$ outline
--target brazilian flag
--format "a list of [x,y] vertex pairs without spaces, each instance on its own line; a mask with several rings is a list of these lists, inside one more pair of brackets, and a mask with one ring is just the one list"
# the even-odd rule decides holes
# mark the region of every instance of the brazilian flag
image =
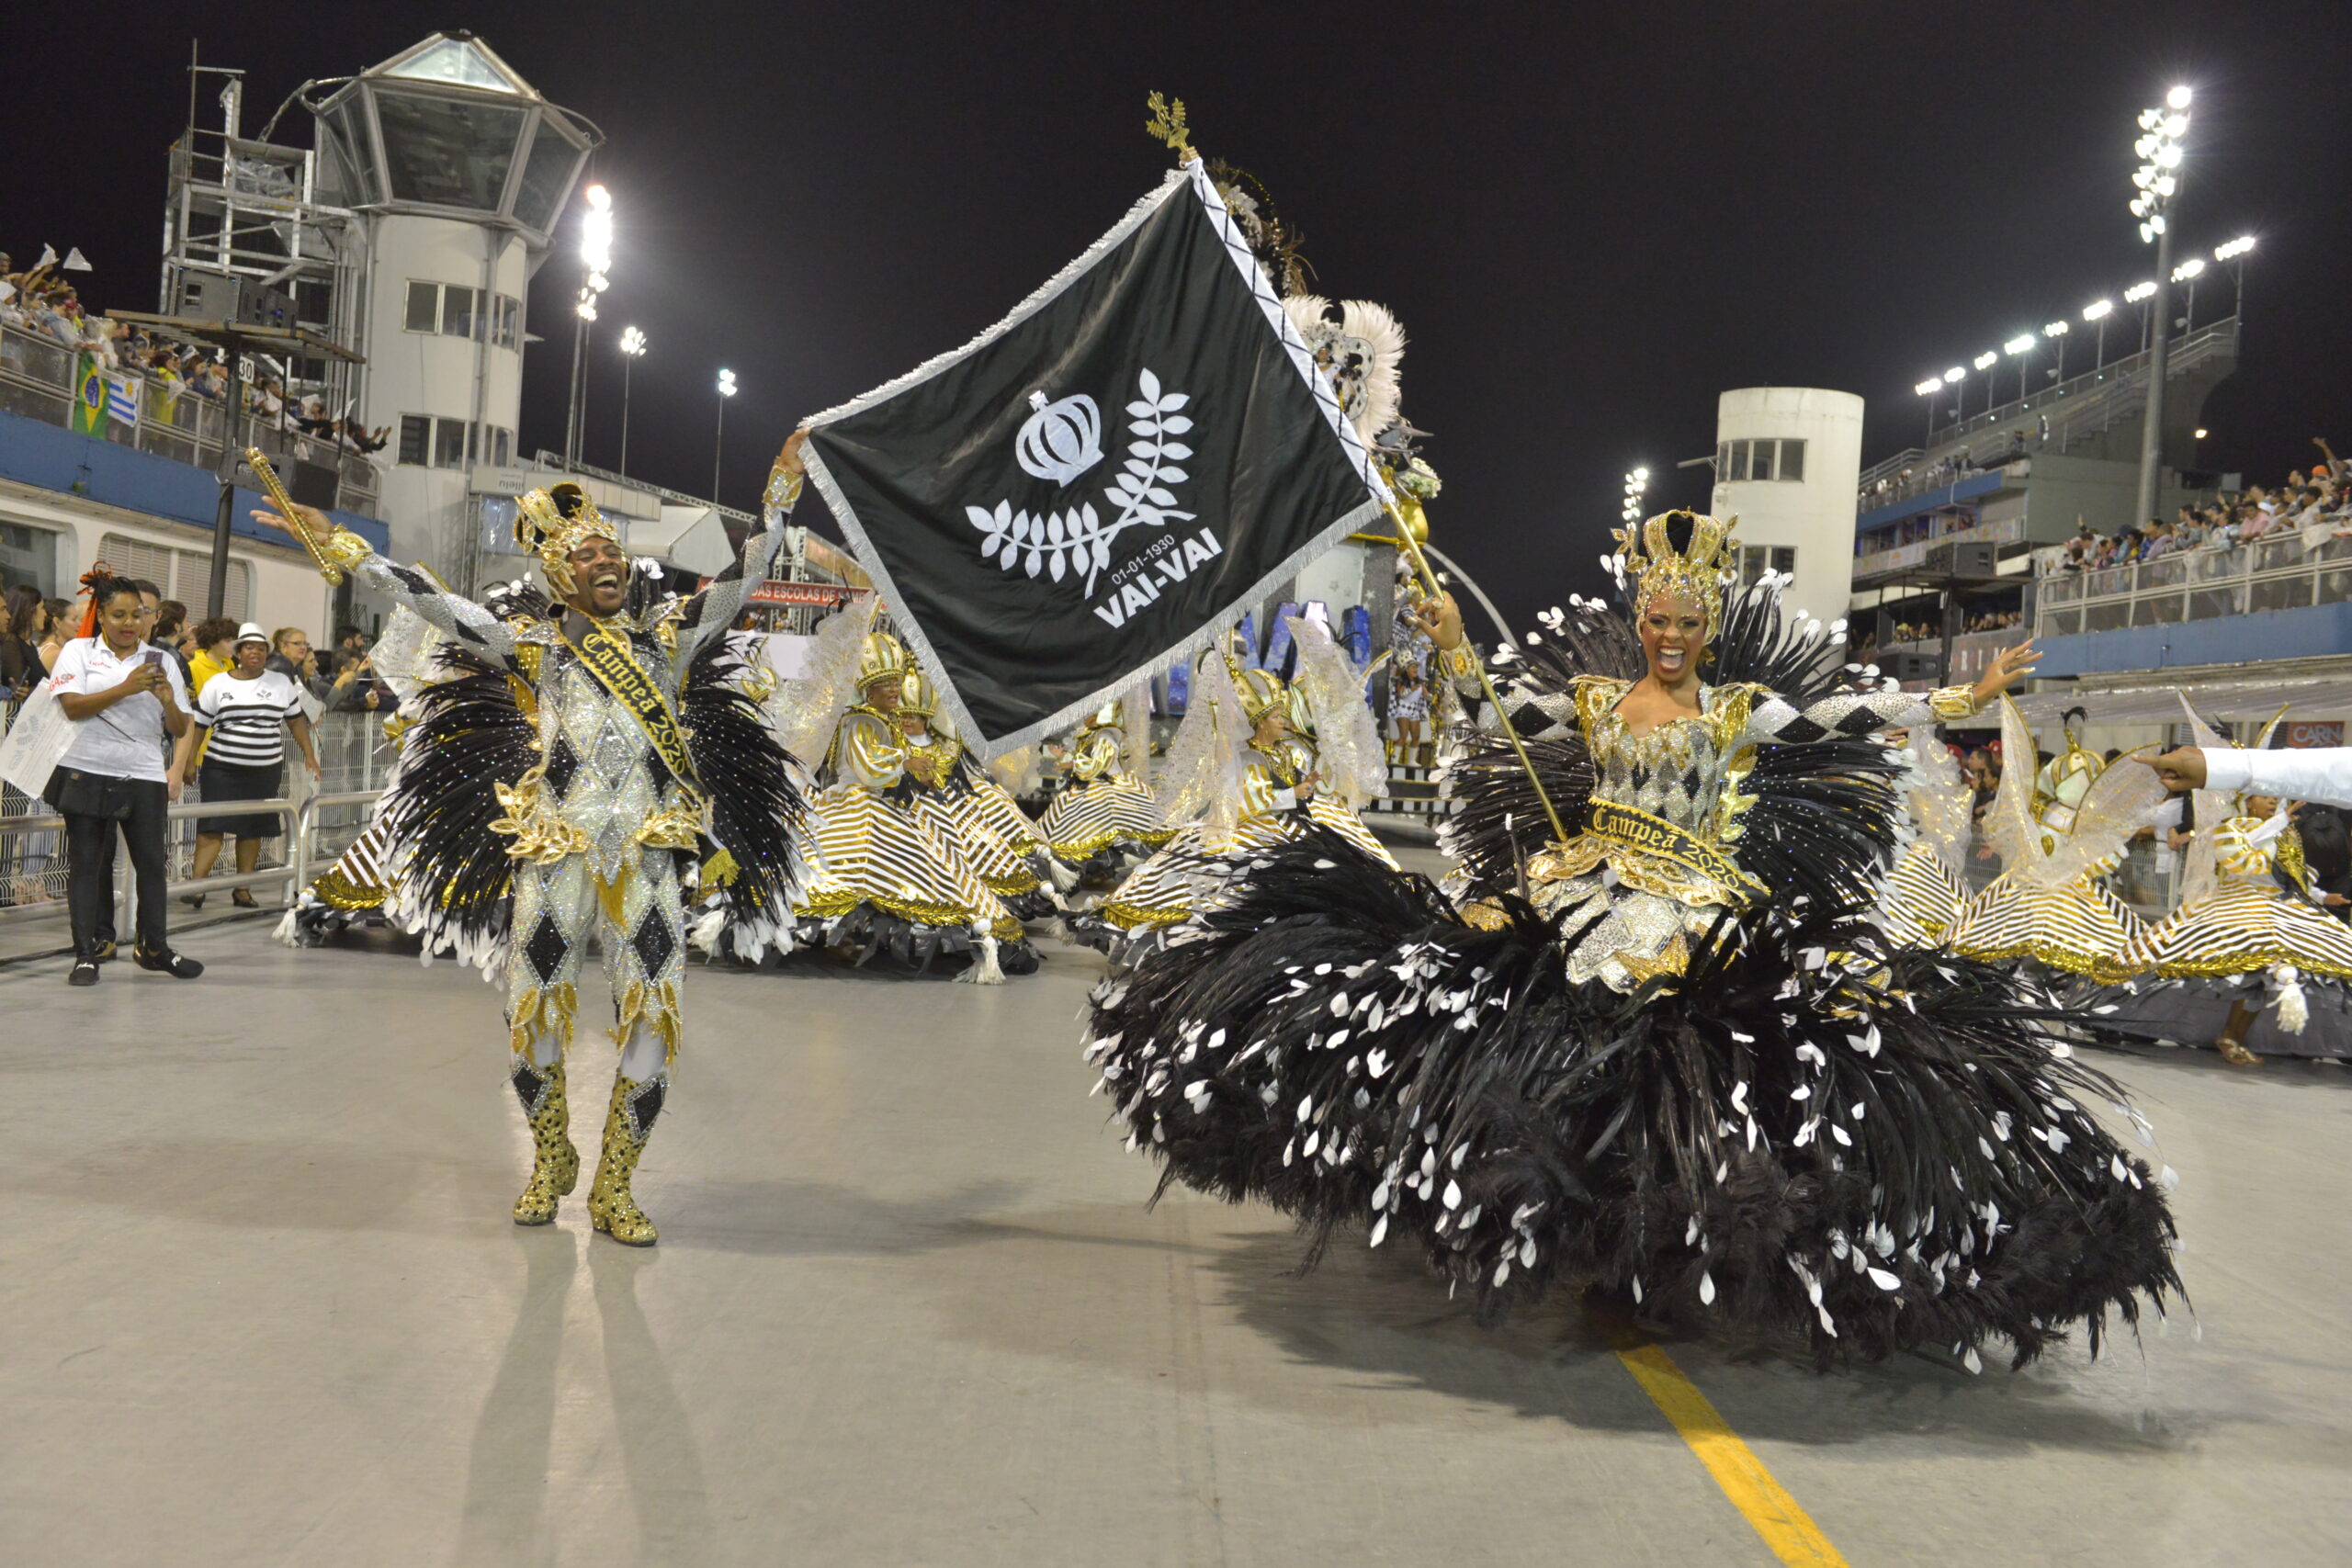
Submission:
[[85,353],[79,356],[76,387],[69,427],[77,434],[102,436],[106,434],[107,389],[96,357]]

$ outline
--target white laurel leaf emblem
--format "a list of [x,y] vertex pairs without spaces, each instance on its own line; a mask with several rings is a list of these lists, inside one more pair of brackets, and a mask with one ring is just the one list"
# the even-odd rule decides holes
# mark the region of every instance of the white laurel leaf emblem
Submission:
[[[1179,412],[1190,404],[1189,393],[1164,391],[1158,375],[1147,368],[1137,373],[1137,398],[1124,407],[1128,418],[1127,455],[1103,491],[1115,511],[1107,524],[1091,502],[1036,517],[1001,500],[993,509],[967,505],[967,518],[981,535],[979,555],[1010,573],[1018,562],[1027,577],[1080,582],[1084,595],[1091,598],[1099,575],[1110,568],[1112,540],[1136,525],[1166,527],[1196,515],[1179,510],[1175,489],[1190,477],[1179,464],[1193,456],[1193,447],[1170,439],[1191,431],[1193,420]],[[1025,472],[1066,485],[1102,459],[1100,413],[1092,400],[1079,394],[1049,404],[1039,392],[1031,398],[1034,412],[1016,437],[1016,458]]]

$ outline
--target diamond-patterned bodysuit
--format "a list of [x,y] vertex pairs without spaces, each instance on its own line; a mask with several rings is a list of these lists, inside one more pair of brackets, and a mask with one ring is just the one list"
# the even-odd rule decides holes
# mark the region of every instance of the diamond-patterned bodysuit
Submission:
[[680,859],[695,849],[709,809],[698,785],[665,762],[643,723],[582,663],[581,645],[594,632],[624,640],[627,653],[675,716],[686,671],[705,644],[726,632],[784,543],[783,513],[775,513],[768,529],[747,541],[741,558],[692,598],[598,623],[571,612],[560,628],[542,621],[501,622],[481,605],[441,589],[423,572],[370,556],[355,569],[371,588],[411,608],[435,627],[504,665],[535,727],[539,763],[500,797],[508,813],[495,827],[510,840],[514,898],[508,957],[508,1021],[513,1049],[544,1066],[559,1059],[572,1036],[580,967],[592,934],[601,948],[614,1010],[613,1039],[631,1055],[624,1069],[638,1078],[666,1070],[679,1045],[684,934]]

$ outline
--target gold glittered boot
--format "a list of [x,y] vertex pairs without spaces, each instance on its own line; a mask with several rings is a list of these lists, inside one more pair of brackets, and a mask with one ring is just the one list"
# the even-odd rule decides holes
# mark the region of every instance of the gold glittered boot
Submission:
[[667,1088],[667,1075],[642,1082],[616,1075],[600,1160],[588,1199],[593,1227],[628,1246],[650,1247],[659,1239],[655,1227],[634,1201],[629,1184],[652,1124],[661,1110]]
[[581,1165],[578,1151],[570,1140],[564,1064],[560,1060],[546,1069],[536,1066],[527,1055],[517,1057],[511,1079],[523,1106],[535,1143],[535,1161],[531,1178],[514,1205],[514,1219],[518,1225],[544,1225],[555,1219],[559,1200],[575,1190]]

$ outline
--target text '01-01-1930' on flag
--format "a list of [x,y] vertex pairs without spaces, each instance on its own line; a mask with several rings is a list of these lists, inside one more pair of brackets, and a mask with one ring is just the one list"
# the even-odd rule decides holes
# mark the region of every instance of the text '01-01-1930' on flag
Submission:
[[1011,315],[973,343],[809,423],[808,472],[938,689],[965,742],[987,758],[1035,741],[1188,654],[1279,588],[1314,556],[1379,514],[1387,494],[1374,464],[1197,160],[1192,161]]

